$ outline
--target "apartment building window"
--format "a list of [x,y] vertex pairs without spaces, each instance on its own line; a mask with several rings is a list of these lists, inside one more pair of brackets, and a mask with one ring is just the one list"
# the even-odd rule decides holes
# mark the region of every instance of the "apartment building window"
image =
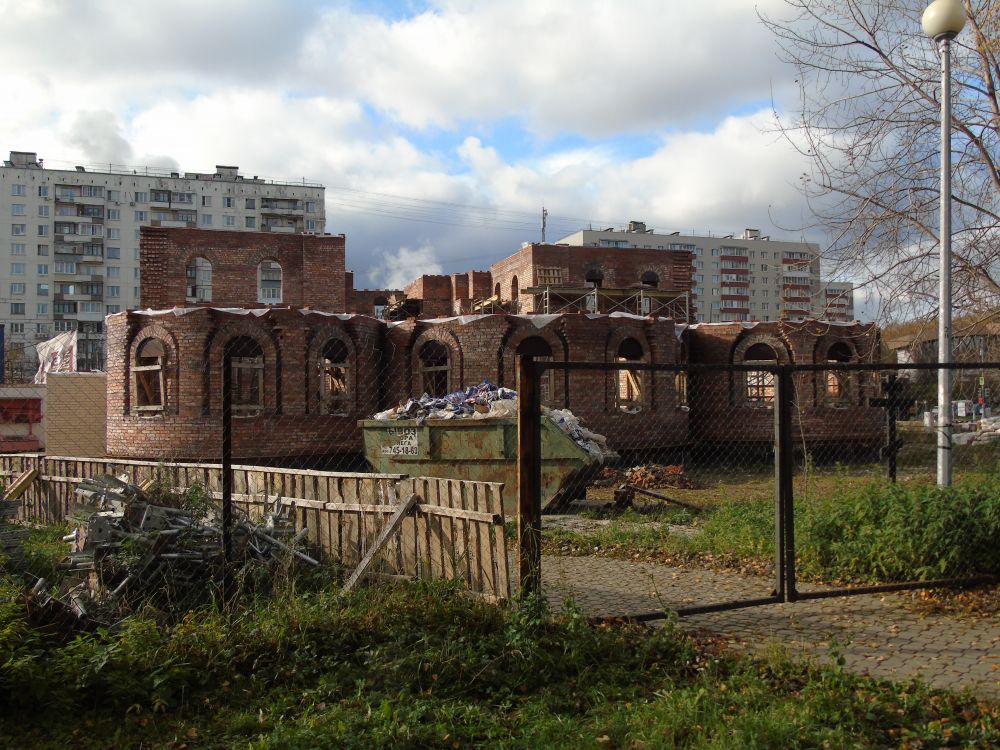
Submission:
[[711,256],[716,257],[718,256],[719,252],[718,253],[718,248],[712,248],[711,251]]
[[38,244],[36,247],[36,254],[39,256],[49,256],[49,244]]
[[245,227],[249,229],[256,229],[256,217],[249,217],[245,217]]
[[12,224],[12,231],[11,229],[12,236],[24,236],[26,233],[26,224]]
[[212,214],[206,214],[202,213],[200,218],[200,222],[202,226],[212,226],[213,223],[212,218]]
[[172,214],[168,211],[152,211],[152,219],[157,221],[170,220],[172,219]]
[[11,275],[25,275],[25,264],[20,262],[15,263],[11,263],[10,268]]
[[36,271],[37,271],[37,275],[42,276],[47,276],[49,271],[49,267],[47,263],[45,264],[37,264]]
[[201,203],[202,207],[212,207],[212,196],[201,196]]
[[70,274],[76,274],[76,261],[55,261],[55,273]]
[[150,198],[151,202],[164,203],[170,203],[170,191],[166,190],[150,190]]
[[140,296],[140,290],[138,286],[134,286],[136,287],[133,287],[133,297],[138,300]]
[[36,286],[36,296],[49,296],[49,283],[38,283]]
[[121,309],[120,305],[115,304],[111,305],[106,305],[105,308],[107,315],[115,314],[119,313]]
[[280,264],[274,261],[262,261],[258,267],[258,302],[270,304],[279,304],[282,300],[282,270]]
[[245,207],[247,210],[251,210],[255,209],[255,198],[246,198],[245,203]]
[[144,191],[134,193],[134,202],[139,203],[149,203],[148,197],[149,199],[148,193]]
[[12,204],[12,215],[17,216],[22,216],[26,215],[26,204]]
[[39,185],[37,191],[38,197],[49,197],[49,187],[46,185]]
[[91,257],[103,257],[103,245],[92,243],[85,243],[83,246],[83,255]]
[[197,222],[197,213],[192,211],[178,211],[176,217],[178,221],[191,222]]
[[102,309],[102,303],[98,302],[80,302],[80,313],[100,313]]
[[761,271],[764,272],[768,271],[768,265],[762,263],[761,266]]
[[76,224],[68,222],[55,222],[55,233],[65,235],[72,235],[76,234]]
[[704,280],[704,275],[702,274],[695,274],[695,280],[698,282],[703,282]]
[[229,196],[225,196],[227,197],[223,197],[223,208],[234,208],[234,198]]
[[695,261],[695,268],[699,269],[703,269],[704,267],[704,262],[699,260],[700,261]]
[[307,201],[305,204],[305,211],[308,213],[315,213],[315,202],[311,201]]
[[25,255],[26,245],[23,243],[11,243],[11,256],[21,256]]
[[135,261],[139,261],[139,255],[140,253],[139,248],[134,248],[133,251],[133,258]]
[[77,292],[75,283],[64,283],[66,282],[57,284],[57,289],[59,294],[68,295],[73,295]]
[[120,221],[120,209],[113,209],[109,208],[107,218],[110,221]]
[[77,330],[77,321],[73,320],[58,320],[54,322],[54,332],[64,332]]
[[110,228],[110,226],[107,230],[107,238],[117,240],[121,238],[121,230],[118,228]]
[[[36,308],[36,313],[39,315],[48,315],[48,303],[37,303]],[[39,329],[39,333],[43,332],[42,329],[42,324],[38,324]]]
[[24,282],[13,282],[10,286],[10,291],[11,295],[24,295],[26,287]]
[[18,184],[16,183],[11,185],[11,196],[26,196],[26,186],[23,184]]
[[105,257],[109,259],[119,259],[121,251],[119,247],[114,247],[110,246],[106,248],[106,253]]
[[133,271],[133,277],[136,281],[140,279],[140,269],[138,268],[134,268]]
[[50,207],[47,205],[39,205],[38,208],[38,216],[41,218],[46,218],[50,216]]
[[105,286],[106,296],[109,298],[117,298],[121,296],[120,291],[120,286]]
[[107,278],[112,279],[116,279],[120,278],[120,267],[112,266],[108,266],[106,269],[106,274]]
[[224,226],[230,227],[235,226],[236,222],[235,221],[235,216],[229,215],[223,215],[224,222]]
[[48,225],[37,225],[37,236],[49,236],[49,229],[50,229]]
[[22,323],[10,323],[10,330],[11,334],[18,335],[24,335],[25,325],[22,321]]
[[10,315],[25,315],[25,303],[16,303],[12,302],[10,305]]
[[194,193],[188,192],[177,192],[172,195],[172,201],[176,203],[194,205]]
[[79,285],[79,293],[94,296],[101,296],[103,286],[101,282],[87,282]]
[[120,202],[121,198],[121,192],[118,190],[108,190],[108,199],[112,201]]
[[306,221],[306,227],[307,231],[317,231],[318,227],[318,221],[310,219]]
[[149,211],[143,210],[136,210],[134,213],[134,220],[138,222],[148,222],[150,219],[150,215]]
[[206,258],[196,257],[186,268],[186,300],[193,302],[210,302],[212,298],[212,265]]
[[105,189],[103,186],[86,185],[82,186],[82,197],[104,198],[105,193]]

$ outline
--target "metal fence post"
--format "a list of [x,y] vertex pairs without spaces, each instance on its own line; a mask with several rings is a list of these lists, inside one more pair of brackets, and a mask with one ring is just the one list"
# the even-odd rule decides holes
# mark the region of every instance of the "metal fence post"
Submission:
[[229,602],[234,593],[232,577],[232,491],[233,487],[232,474],[232,349],[228,341],[223,350],[223,365],[221,395],[222,405],[221,413],[222,423],[222,475],[221,480],[222,502],[222,529],[223,559],[222,600],[224,604]]
[[541,407],[537,367],[531,355],[518,356],[517,377],[518,405],[518,530],[519,569],[521,593],[525,596],[539,592],[541,582]]
[[777,592],[787,601],[796,601],[793,483],[794,467],[794,450],[792,438],[792,401],[794,396],[793,365],[779,365],[776,374],[775,439],[776,515]]

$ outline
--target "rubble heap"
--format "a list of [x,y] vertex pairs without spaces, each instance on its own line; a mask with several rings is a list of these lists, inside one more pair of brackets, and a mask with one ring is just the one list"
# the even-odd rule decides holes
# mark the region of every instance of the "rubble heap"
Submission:
[[[70,543],[70,553],[60,564],[68,573],[60,595],[49,596],[41,579],[32,590],[34,604],[102,624],[111,624],[135,602],[153,600],[162,605],[190,601],[207,592],[211,583],[219,581],[224,567],[220,508],[212,501],[205,500],[186,508],[154,503],[143,489],[120,478],[105,476],[81,481],[76,491],[83,499],[69,515],[76,528],[63,540]],[[266,566],[290,555],[314,565],[318,562],[293,547],[307,534],[307,528],[296,532],[279,498],[266,511],[263,524],[252,523],[246,513],[234,507],[232,534],[236,576],[255,566]]]
[[[517,392],[508,388],[496,386],[487,379],[478,385],[440,397],[433,397],[426,393],[418,399],[410,398],[405,404],[373,415],[373,419],[383,421],[415,419],[420,426],[428,419],[484,419],[517,417]],[[617,458],[617,454],[608,446],[606,438],[584,427],[578,418],[568,409],[550,409],[544,406],[542,411],[555,424],[595,459],[602,462],[611,458]]]

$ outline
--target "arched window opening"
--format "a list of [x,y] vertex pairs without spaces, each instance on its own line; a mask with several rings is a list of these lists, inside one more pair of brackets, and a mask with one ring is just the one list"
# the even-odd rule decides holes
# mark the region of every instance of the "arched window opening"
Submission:
[[[851,375],[848,371],[830,369],[826,371],[825,394],[827,402],[842,403],[849,400],[851,395]],[[850,347],[845,342],[838,342],[829,347],[827,354],[827,364],[833,364],[850,362],[853,358]]]
[[[643,377],[644,373],[627,370],[617,370],[616,402],[619,410],[632,413],[640,410],[644,398]],[[626,338],[619,345],[617,352],[617,362],[637,362],[643,360],[644,352],[641,343],[633,338]]]
[[349,411],[349,399],[350,391],[349,376],[350,358],[348,349],[345,343],[338,339],[332,339],[324,345],[319,365],[320,373],[320,395],[321,413],[331,415],[346,415]]
[[438,341],[427,341],[420,349],[419,354],[421,385],[423,392],[432,396],[444,396],[449,392],[450,372],[450,350],[446,345]]
[[499,301],[501,294],[501,286],[499,282],[498,281],[495,285],[494,290],[494,295]]
[[165,401],[164,364],[166,357],[166,351],[162,342],[154,337],[143,342],[137,350],[133,367],[135,400],[135,410],[145,412],[163,412]]
[[585,275],[585,282],[587,287],[601,288],[604,278],[603,272],[598,269],[589,269]]
[[258,302],[266,304],[280,304],[282,300],[282,270],[280,264],[275,261],[262,261],[258,267]]
[[384,311],[388,304],[388,299],[383,296],[378,296],[373,300],[374,310],[374,316],[378,319],[382,319],[384,315]]
[[230,341],[227,347],[231,357],[231,401],[233,414],[246,416],[259,413],[264,408],[264,361],[263,350],[258,342],[248,336],[241,336]]
[[659,277],[654,271],[647,271],[642,274],[640,281],[643,286],[657,287],[659,282]]
[[[537,361],[544,361],[549,362],[553,361],[552,348],[546,340],[539,336],[531,336],[521,341],[516,350],[517,355],[531,355]],[[540,377],[539,386],[540,398],[543,405],[551,405],[554,397],[554,371],[546,370]]]
[[520,301],[519,300],[519,285],[517,276],[516,275],[511,278],[511,298],[510,311],[514,313],[519,312]]
[[[745,396],[751,406],[771,406],[774,400],[775,392],[775,378],[773,372],[761,370],[757,370],[745,372]],[[767,344],[759,343],[750,347],[744,355],[744,364],[776,364],[778,359],[775,350]]]
[[186,301],[198,303],[210,302],[212,298],[212,265],[205,257],[196,257],[186,268]]

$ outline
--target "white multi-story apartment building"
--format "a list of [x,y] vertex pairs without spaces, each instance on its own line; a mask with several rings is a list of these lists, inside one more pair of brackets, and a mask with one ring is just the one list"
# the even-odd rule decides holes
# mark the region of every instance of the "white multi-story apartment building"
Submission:
[[[699,322],[797,320],[828,317],[828,289],[839,289],[829,296],[830,303],[837,302],[829,319],[853,319],[852,292],[843,292],[850,284],[823,283],[820,278],[820,250],[817,243],[773,240],[754,229],[747,229],[739,236],[723,236],[682,235],[679,231],[661,235],[640,222],[630,222],[627,229],[581,230],[559,240],[558,244],[616,249],[649,248],[667,251],[689,251],[694,255],[693,298]],[[849,309],[838,306],[849,301]]]
[[325,232],[324,186],[303,181],[286,183],[240,176],[236,166],[217,166],[214,173],[171,172],[153,169],[120,170],[60,169],[45,168],[36,153],[12,151],[0,170],[0,322],[6,323],[8,367],[20,362],[30,371],[35,360],[34,344],[64,330],[78,330],[78,368],[103,369],[103,322],[105,315],[137,306],[140,298],[139,235],[141,225],[174,226],[272,232]]

